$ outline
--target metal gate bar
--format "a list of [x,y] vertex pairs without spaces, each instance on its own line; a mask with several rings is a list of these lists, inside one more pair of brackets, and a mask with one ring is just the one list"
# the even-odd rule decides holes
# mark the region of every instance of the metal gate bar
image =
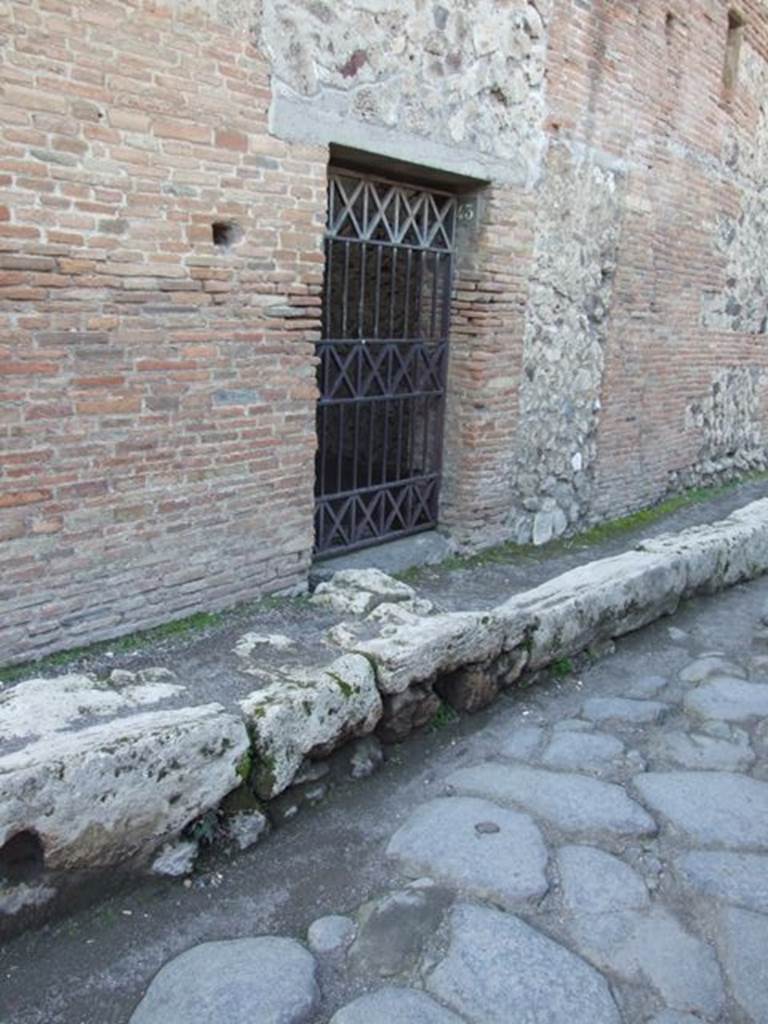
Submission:
[[319,397],[317,413],[316,553],[324,556],[430,528],[437,522],[456,207],[454,195],[336,170],[329,175],[322,341],[317,345]]

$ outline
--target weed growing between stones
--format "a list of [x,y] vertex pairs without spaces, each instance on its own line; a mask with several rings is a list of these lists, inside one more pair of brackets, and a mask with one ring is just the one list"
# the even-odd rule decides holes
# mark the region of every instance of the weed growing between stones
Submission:
[[237,766],[236,771],[238,775],[244,783],[247,783],[250,777],[253,766],[253,758],[250,751],[244,754]]
[[453,725],[459,721],[459,715],[455,709],[445,702],[441,702],[428,727],[429,731],[433,732]]
[[215,810],[209,810],[199,818],[188,826],[184,831],[184,837],[196,842],[202,846],[211,846],[216,840],[220,831],[220,826],[218,814]]
[[552,674],[557,678],[564,678],[573,673],[574,669],[573,663],[569,657],[563,657],[553,662],[551,666]]

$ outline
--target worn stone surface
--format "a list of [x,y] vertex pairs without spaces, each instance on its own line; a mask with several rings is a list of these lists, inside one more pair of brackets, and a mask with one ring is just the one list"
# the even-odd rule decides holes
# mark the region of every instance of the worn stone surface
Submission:
[[269,830],[269,821],[265,814],[257,810],[240,811],[227,816],[226,827],[228,837],[240,851],[249,849],[261,840]]
[[701,1018],[690,1014],[673,1010],[665,1010],[648,1021],[648,1024],[700,1024]]
[[768,968],[766,964],[765,950],[768,946],[768,917],[738,908],[727,908],[722,911],[720,918],[721,927],[719,944],[724,968],[731,984],[736,1002],[749,1016],[754,1024],[759,1024],[768,1019]]
[[604,914],[621,910],[646,908],[650,902],[647,888],[641,877],[631,868],[618,858],[594,847],[574,845],[560,847],[557,857],[564,906],[569,912],[587,914]]
[[65,731],[75,726],[89,724],[95,719],[131,713],[179,694],[184,688],[166,679],[155,681],[143,680],[133,673],[123,672],[123,678],[116,681],[104,681],[85,674],[69,674],[56,678],[32,678],[4,693],[0,691],[0,742],[6,744],[21,740],[28,742],[53,733]]
[[646,804],[667,819],[671,826],[697,844],[738,848],[768,845],[768,784],[739,774],[720,772],[656,772],[634,777],[633,784]]
[[448,777],[447,783],[459,792],[501,802],[521,805],[533,814],[568,832],[576,833],[599,832],[629,836],[650,835],[656,832],[656,824],[639,804],[629,798],[621,787],[584,776],[490,763],[460,770]]
[[357,935],[349,950],[349,962],[353,970],[362,974],[385,978],[400,974],[414,966],[424,946],[437,930],[452,896],[446,889],[435,886],[425,886],[396,891],[366,904],[360,909]]
[[181,841],[176,843],[166,844],[152,863],[151,869],[154,874],[171,877],[179,877],[189,874],[192,870],[198,854],[198,843],[191,841]]
[[249,746],[244,724],[215,704],[179,710],[147,712],[69,733],[56,733],[0,759],[0,846],[17,831],[34,830],[43,842],[46,866],[53,869],[107,866],[138,856],[149,857],[166,838],[176,835],[187,823],[216,806],[240,781],[236,770]]
[[[768,534],[763,530],[762,519],[766,509],[766,500],[762,499],[737,509],[727,519],[692,528],[679,535],[670,534],[644,541],[638,546],[638,550],[663,556],[673,556],[683,560],[685,572],[684,596],[703,592],[712,593],[742,581],[752,579],[768,570]],[[691,674],[705,678],[713,674],[711,661],[708,666],[689,667],[686,682],[692,682]],[[717,674],[737,675],[745,673],[743,669],[732,672],[723,666],[721,656],[709,654],[701,656],[721,661],[721,666]]]
[[252,1024],[255,1015],[266,1024],[309,1024],[319,1001],[314,958],[298,943],[284,938],[260,937],[207,943],[196,946],[167,963],[153,980],[141,1002],[131,1017],[130,1024],[186,1024],[195,1019],[221,1020],[233,1024]]
[[627,910],[605,913],[584,912],[576,916],[572,924],[572,935],[580,952],[596,966],[613,971],[628,981],[637,982],[648,980],[668,1006],[679,1010],[696,1012],[714,1018],[721,1012],[725,997],[722,981],[715,953],[702,941],[686,932],[666,910],[654,908],[649,911]]
[[660,721],[669,709],[669,705],[664,703],[650,700],[640,700],[620,698],[598,698],[587,699],[582,707],[582,714],[593,721],[600,722],[616,721],[633,725],[644,724]]
[[283,634],[262,634],[255,632],[248,632],[240,637],[235,645],[234,652],[238,657],[246,659],[251,657],[255,651],[265,647],[284,652],[289,651],[296,646],[296,640]]
[[340,569],[330,580],[319,583],[310,600],[318,606],[330,609],[341,614],[353,614],[362,615],[384,602],[404,602],[411,601],[417,596],[412,587],[399,581],[377,569]]
[[562,731],[554,736],[546,748],[540,760],[545,767],[563,770],[584,771],[594,770],[598,771],[617,762],[623,753],[624,745],[617,738],[607,735]]
[[366,617],[366,622],[373,622],[388,625],[412,624],[433,610],[433,603],[423,598],[413,597],[396,601],[390,600],[375,607]]
[[672,765],[691,769],[737,771],[748,769],[755,762],[755,755],[751,748],[748,735],[740,729],[728,729],[726,737],[717,737],[701,732],[689,732],[675,731],[660,734],[653,739],[651,746],[651,754]]
[[676,869],[685,882],[705,895],[757,912],[768,914],[768,855],[714,851],[692,851],[677,860],[675,864]]
[[356,644],[354,650],[374,661],[379,688],[385,693],[394,694],[402,692],[412,685],[432,678],[439,673],[446,673],[469,664],[487,661],[501,652],[507,630],[494,614],[486,612],[468,612],[432,616],[418,623],[397,628],[391,635]]
[[[417,808],[391,838],[386,851],[412,878],[425,874],[477,896],[491,898],[504,905],[513,906],[522,901],[543,895],[547,888],[545,873],[547,853],[539,831],[527,815],[504,809],[486,800],[453,797],[434,800]],[[478,823],[492,822],[498,826],[498,832],[481,834],[475,830]]]
[[[322,954],[323,1001],[310,1020],[328,1020],[362,993],[376,994],[384,977],[416,991],[442,974],[446,984],[472,977],[449,999],[431,990],[433,1002],[466,1023],[557,1020],[561,1003],[581,1013],[583,988],[558,959],[563,952],[609,989],[626,1024],[646,1024],[666,1008],[673,1022],[763,1024],[759,1000],[765,938],[755,921],[768,919],[764,790],[765,723],[706,720],[685,709],[685,697],[718,680],[717,672],[695,682],[682,680],[686,655],[662,623],[619,643],[610,661],[580,664],[567,680],[545,672],[537,685],[502,698],[487,721],[463,722],[388,753],[386,771],[355,788],[342,781],[324,813],[297,816],[286,831],[232,864],[230,847],[206,852],[189,887],[154,884],[148,897],[116,901],[117,925],[108,926],[93,911],[73,920],[73,927],[22,937],[4,947],[3,997],[15,1024],[47,1024],[62,1015],[77,1021],[106,1012],[105,1024],[126,1021],[161,962],[204,938],[248,934],[268,919],[270,930],[309,939]],[[690,635],[689,666],[705,656],[734,663],[737,683],[748,665],[752,686],[765,687],[761,632],[768,578],[717,597],[688,603],[676,619]],[[555,771],[540,762],[550,748],[614,738],[576,715],[585,700],[632,692],[636,682],[657,676],[655,684],[634,691],[648,698],[663,679],[671,709],[664,721],[632,725],[632,748],[592,771],[610,772],[611,785],[582,771]],[[0,914],[43,915],[58,879],[36,879],[32,836],[0,849]],[[716,748],[704,743],[705,759],[695,770],[673,771],[678,741],[696,746],[712,739],[742,757],[751,745],[758,760],[726,772],[702,768]],[[487,946],[472,934],[458,957],[451,911],[457,899],[493,916]],[[524,914],[526,935],[545,942],[511,958],[503,929]],[[329,781],[346,779],[353,743],[330,762],[302,762],[307,781],[332,763]],[[296,813],[302,792],[295,787],[273,802],[270,813]],[[530,895],[513,898],[508,890],[535,863]],[[485,796],[464,796],[459,780],[479,772]],[[385,853],[408,832],[413,864]],[[61,978],[59,963],[67,965],[66,987],[43,992],[40,980]],[[639,801],[646,802],[648,835],[634,832]],[[519,820],[525,820],[540,846],[520,844]],[[222,808],[229,815],[243,809],[243,786]],[[754,915],[728,929],[724,916],[731,909]],[[19,1002],[20,978],[26,977],[27,1003]],[[465,801],[475,805],[471,813],[453,817]],[[516,755],[497,763],[500,748]],[[347,945],[357,924],[355,954]],[[507,826],[505,814],[517,819],[514,833]],[[434,815],[419,816],[423,799]],[[594,1006],[584,1019],[601,1019]],[[332,918],[310,925],[320,912]],[[654,771],[641,771],[646,756]]]
[[679,678],[686,683],[699,683],[712,677],[729,676],[744,677],[746,674],[743,668],[722,656],[710,655],[700,657],[689,663],[679,674]]
[[737,678],[717,678],[704,683],[688,694],[685,699],[686,708],[704,718],[738,722],[752,718],[768,716],[768,685],[746,682]]
[[441,701],[439,697],[434,691],[431,684],[427,683],[422,685],[413,686],[403,692],[383,696],[383,715],[377,734],[383,743],[397,743],[403,740],[412,732],[429,724],[440,709]]
[[656,675],[642,676],[636,679],[629,679],[622,683],[621,688],[621,696],[633,699],[644,699],[655,697],[660,691],[666,687],[668,681],[665,677]]
[[514,728],[503,740],[498,747],[498,753],[503,756],[514,760],[527,761],[533,756],[543,740],[545,730],[535,726]]
[[257,783],[259,794],[266,798],[277,795],[289,786],[306,756],[327,754],[347,738],[364,735],[374,729],[382,713],[382,705],[372,668],[364,657],[346,654],[324,669],[307,672],[303,677],[279,682],[254,692],[240,704],[252,735],[259,760]]
[[556,1024],[619,1024],[621,1019],[606,981],[580,958],[515,917],[486,908],[464,905],[454,910],[451,920],[451,939],[447,956],[427,978],[427,989],[474,1024],[509,1024],[511,1020],[529,1024],[542,1020]]
[[368,736],[355,741],[350,761],[350,773],[352,777],[358,779],[365,778],[374,773],[383,764],[384,756],[380,742],[374,736]]
[[462,1024],[462,1019],[433,1000],[423,992],[408,989],[392,987],[385,987],[375,992],[369,993],[360,997],[338,1011],[331,1019],[330,1024],[399,1024]]
[[357,928],[355,921],[348,917],[341,915],[330,915],[316,919],[310,926],[307,933],[307,942],[312,952],[316,954],[326,954],[339,952],[345,950],[352,942],[355,936]]
[[571,570],[540,586],[511,598],[495,608],[495,615],[508,624],[513,633],[519,631],[521,617],[529,623],[529,667],[535,669],[582,651],[596,643],[626,634],[675,609],[686,584],[686,564],[677,547],[659,554],[639,549]]

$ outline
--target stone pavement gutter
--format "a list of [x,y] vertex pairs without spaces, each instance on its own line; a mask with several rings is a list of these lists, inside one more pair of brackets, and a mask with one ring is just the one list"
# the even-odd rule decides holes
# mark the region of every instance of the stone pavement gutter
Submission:
[[106,681],[80,674],[20,682],[0,694],[0,739],[9,751],[0,758],[0,929],[7,932],[43,918],[98,874],[152,868],[160,873],[183,874],[191,869],[199,839],[219,829],[217,814],[226,821],[229,841],[243,849],[263,835],[294,786],[314,786],[323,774],[322,761],[349,740],[358,740],[353,756],[364,775],[366,760],[379,756],[372,734],[384,741],[400,740],[432,720],[443,704],[464,712],[486,707],[502,690],[531,681],[538,671],[613,640],[674,611],[683,599],[753,579],[768,570],[768,498],[736,510],[724,520],[643,541],[630,551],[580,566],[490,608],[439,613],[409,585],[375,570],[349,570],[318,586],[310,601],[330,612],[324,665],[314,654],[309,663],[278,663],[294,644],[286,635],[245,633],[235,649],[256,688],[243,696],[236,711],[215,703],[192,707],[156,707],[184,691],[169,669],[115,670]]

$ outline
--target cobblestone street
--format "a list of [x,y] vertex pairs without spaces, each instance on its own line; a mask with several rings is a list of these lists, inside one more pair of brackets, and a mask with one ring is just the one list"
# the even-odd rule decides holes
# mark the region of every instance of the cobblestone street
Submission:
[[357,1022],[639,1024],[763,1024],[768,1018],[768,728],[768,630],[764,624],[768,582],[759,581],[685,604],[678,613],[606,649],[592,665],[562,665],[531,688],[508,695],[486,711],[389,750],[384,768],[363,783],[338,782],[324,803],[293,818],[263,846],[234,860],[213,857],[187,889],[177,883],[146,883],[103,905],[9,943],[2,954],[2,1024],[174,1024],[189,1020],[353,1024]]

